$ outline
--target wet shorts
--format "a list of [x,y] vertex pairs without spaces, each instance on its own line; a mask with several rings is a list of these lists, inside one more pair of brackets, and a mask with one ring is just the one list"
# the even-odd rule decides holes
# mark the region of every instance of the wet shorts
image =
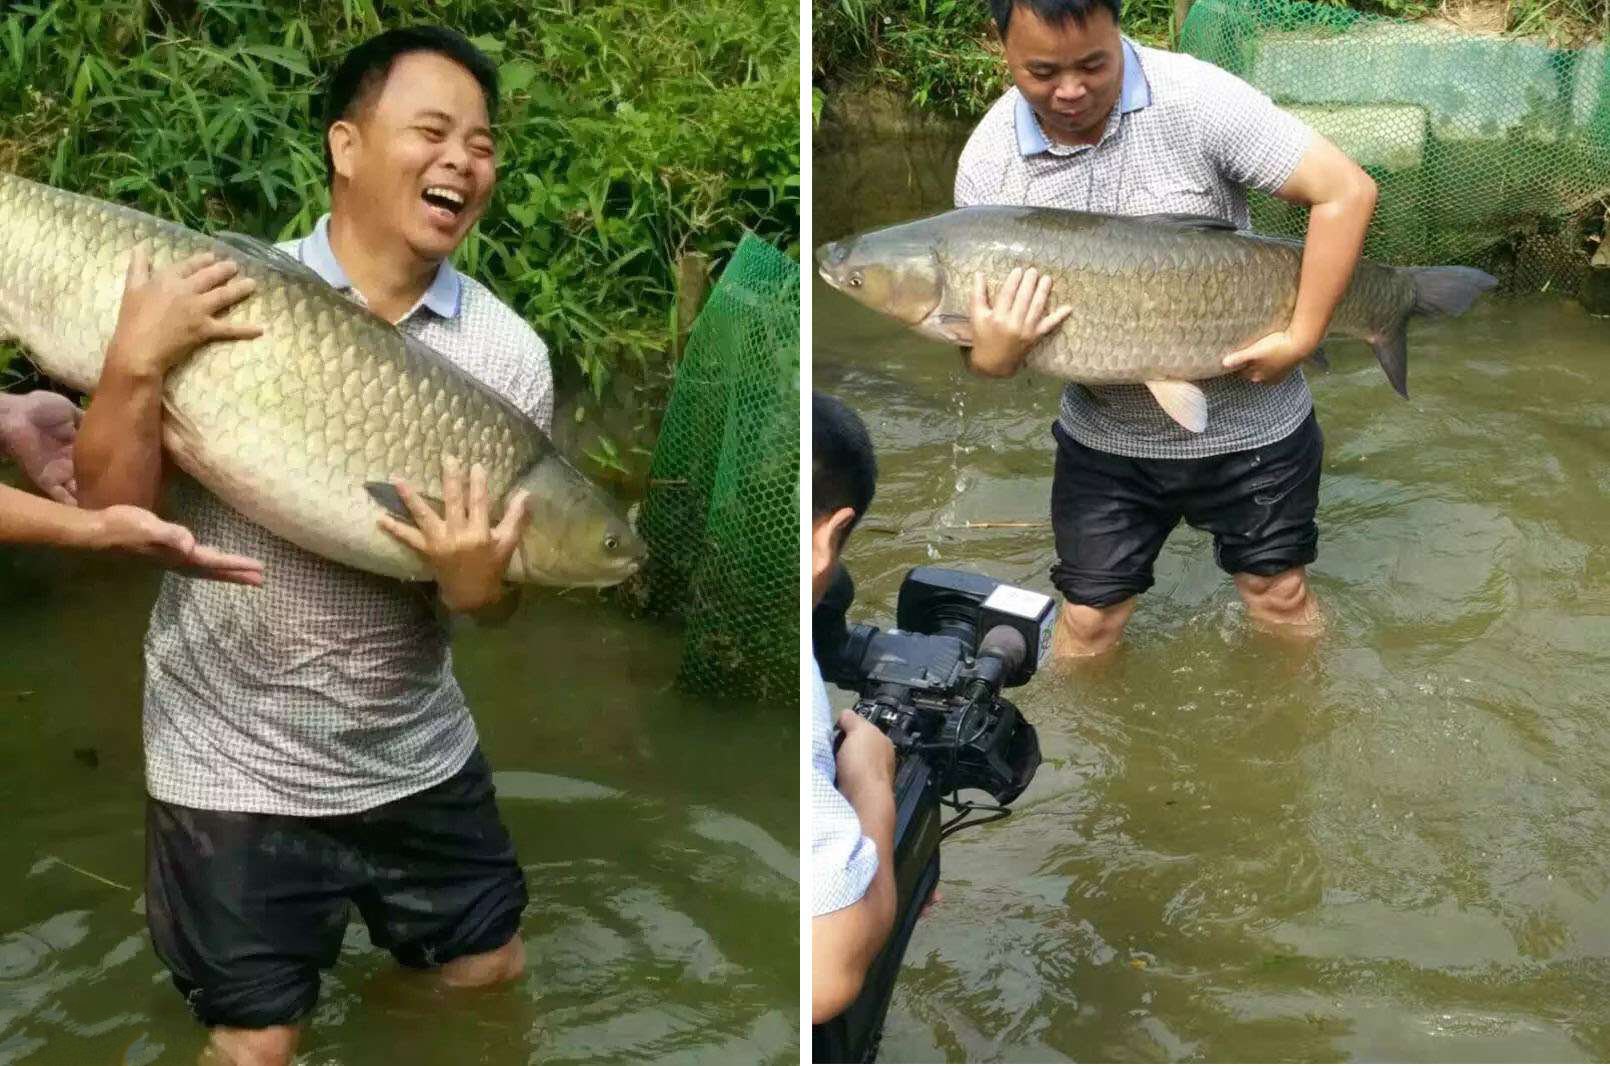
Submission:
[[334,965],[354,903],[377,945],[389,949],[402,965],[423,969],[502,947],[516,934],[527,897],[524,875],[495,807],[490,768],[478,748],[456,775],[429,789],[356,815],[310,817],[207,811],[147,800],[147,918],[155,949],[198,1020],[209,1026],[257,1028],[294,1023],[309,1014],[317,998],[320,970]]
[[1192,526],[1212,533],[1216,561],[1225,572],[1269,576],[1315,561],[1319,533],[1315,520],[1324,440],[1313,411],[1289,436],[1259,448],[1197,459],[1176,460],[1131,458],[1094,450],[1075,441],[1059,424],[1052,427],[1057,449],[1050,510],[1059,562],[1051,570],[1052,582],[1070,602],[1102,608],[1143,592],[1154,584],[1153,567],[1167,537],[1182,517]]

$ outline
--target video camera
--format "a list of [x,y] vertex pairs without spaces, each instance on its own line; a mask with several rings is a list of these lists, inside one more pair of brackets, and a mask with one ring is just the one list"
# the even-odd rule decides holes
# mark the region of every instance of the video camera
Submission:
[[[939,841],[960,829],[1007,817],[1009,806],[1029,784],[1041,760],[1036,732],[1000,690],[1028,682],[1049,650],[1056,606],[1050,597],[967,572],[922,566],[907,573],[898,596],[896,628],[888,631],[845,621],[855,586],[842,566],[813,615],[813,645],[823,679],[860,693],[854,711],[886,732],[896,749],[895,879],[899,910],[889,940],[871,966],[859,997],[840,1016],[813,1028],[813,1059],[818,1062],[873,1062],[899,967],[918,916],[939,882]],[[995,804],[961,801],[959,792],[974,789],[989,793]],[[941,805],[960,812],[942,824]],[[988,817],[968,819],[976,811],[989,811]]]

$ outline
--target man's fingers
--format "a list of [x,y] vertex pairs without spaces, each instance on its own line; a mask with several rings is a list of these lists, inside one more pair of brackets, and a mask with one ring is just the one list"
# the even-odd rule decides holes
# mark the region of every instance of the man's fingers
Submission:
[[1052,284],[1050,276],[1042,275],[1034,288],[1026,312],[1025,322],[1032,326],[1038,326],[1049,296]]
[[1036,340],[1044,337],[1059,327],[1071,313],[1074,308],[1070,305],[1063,305],[1045,317],[1036,328],[1035,335]]
[[125,282],[125,290],[141,286],[149,280],[150,274],[150,260],[148,246],[144,241],[136,244],[132,250]]
[[990,310],[989,300],[983,272],[975,272],[974,277],[972,305],[972,311],[974,316]]
[[236,278],[228,282],[201,293],[198,302],[200,309],[208,315],[216,315],[240,302],[252,294],[257,288],[256,280],[249,278]]
[[263,335],[265,331],[261,325],[246,323],[231,323],[214,318],[208,320],[204,328],[205,338],[210,341],[225,340],[245,340],[254,339]]
[[264,566],[260,561],[244,556],[227,553],[206,545],[196,545],[189,556],[191,568],[200,576],[214,580],[257,587],[263,583]]
[[240,268],[235,262],[228,260],[219,260],[207,264],[189,274],[186,280],[191,291],[197,293],[206,293],[218,288],[238,274]]
[[474,532],[484,534],[489,526],[489,509],[485,468],[477,461],[471,465],[469,476],[469,490],[467,508],[467,519]]
[[1035,268],[1028,268],[1023,274],[1010,308],[1010,314],[1013,325],[1020,328],[1029,323],[1028,310],[1041,281],[1041,274]]
[[76,494],[66,485],[51,485],[45,489],[47,496],[57,502],[76,507]]
[[1000,313],[1009,313],[1014,304],[1019,286],[1024,272],[1020,267],[1011,270],[995,295],[995,302],[992,309]]
[[381,529],[417,552],[424,554],[428,543],[424,535],[416,527],[407,525],[390,515],[382,515],[378,520],[378,524]]
[[517,542],[524,533],[530,522],[529,502],[530,494],[525,490],[519,490],[510,499],[503,515],[493,535],[500,544],[512,545]]
[[439,535],[443,527],[443,520],[426,501],[420,498],[412,488],[401,480],[394,480],[393,485],[415,521],[415,525],[422,534],[427,533],[432,537]]
[[463,483],[460,463],[455,456],[444,454],[442,461],[442,472],[444,512],[444,519],[449,528],[455,528],[464,524],[465,520]]
[[217,261],[217,255],[211,252],[203,252],[192,256],[177,264],[173,271],[180,279],[188,279],[210,265]]

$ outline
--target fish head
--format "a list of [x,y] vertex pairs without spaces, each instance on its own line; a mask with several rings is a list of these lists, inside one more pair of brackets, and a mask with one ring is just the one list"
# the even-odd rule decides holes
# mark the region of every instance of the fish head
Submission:
[[932,242],[911,233],[909,227],[896,227],[822,245],[817,251],[819,273],[829,285],[868,307],[913,327],[919,326],[939,307],[944,295],[944,274]]
[[647,554],[646,545],[611,497],[553,450],[519,478],[509,495],[524,489],[529,495],[528,510],[532,518],[510,562],[509,577],[515,582],[569,587],[606,587],[618,584],[639,570]]

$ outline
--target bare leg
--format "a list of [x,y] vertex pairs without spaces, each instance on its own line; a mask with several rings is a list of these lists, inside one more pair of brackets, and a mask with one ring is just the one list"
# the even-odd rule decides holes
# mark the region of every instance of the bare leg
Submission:
[[1122,601],[1099,608],[1064,601],[1059,615],[1053,647],[1053,659],[1059,661],[1096,656],[1111,650],[1119,641],[1129,618],[1138,604],[1138,597],[1132,596]]
[[290,1066],[295,1054],[301,1031],[300,1026],[273,1026],[262,1029],[246,1029],[215,1027],[211,1029],[209,1043],[198,1060],[198,1066]]
[[1234,580],[1247,608],[1249,617],[1255,621],[1295,635],[1314,636],[1323,628],[1317,601],[1308,585],[1305,567],[1295,567],[1268,577],[1244,573],[1234,574]]
[[517,979],[524,972],[525,954],[522,938],[517,933],[500,948],[482,954],[459,957],[441,966],[438,972],[444,984],[456,988],[480,988]]

